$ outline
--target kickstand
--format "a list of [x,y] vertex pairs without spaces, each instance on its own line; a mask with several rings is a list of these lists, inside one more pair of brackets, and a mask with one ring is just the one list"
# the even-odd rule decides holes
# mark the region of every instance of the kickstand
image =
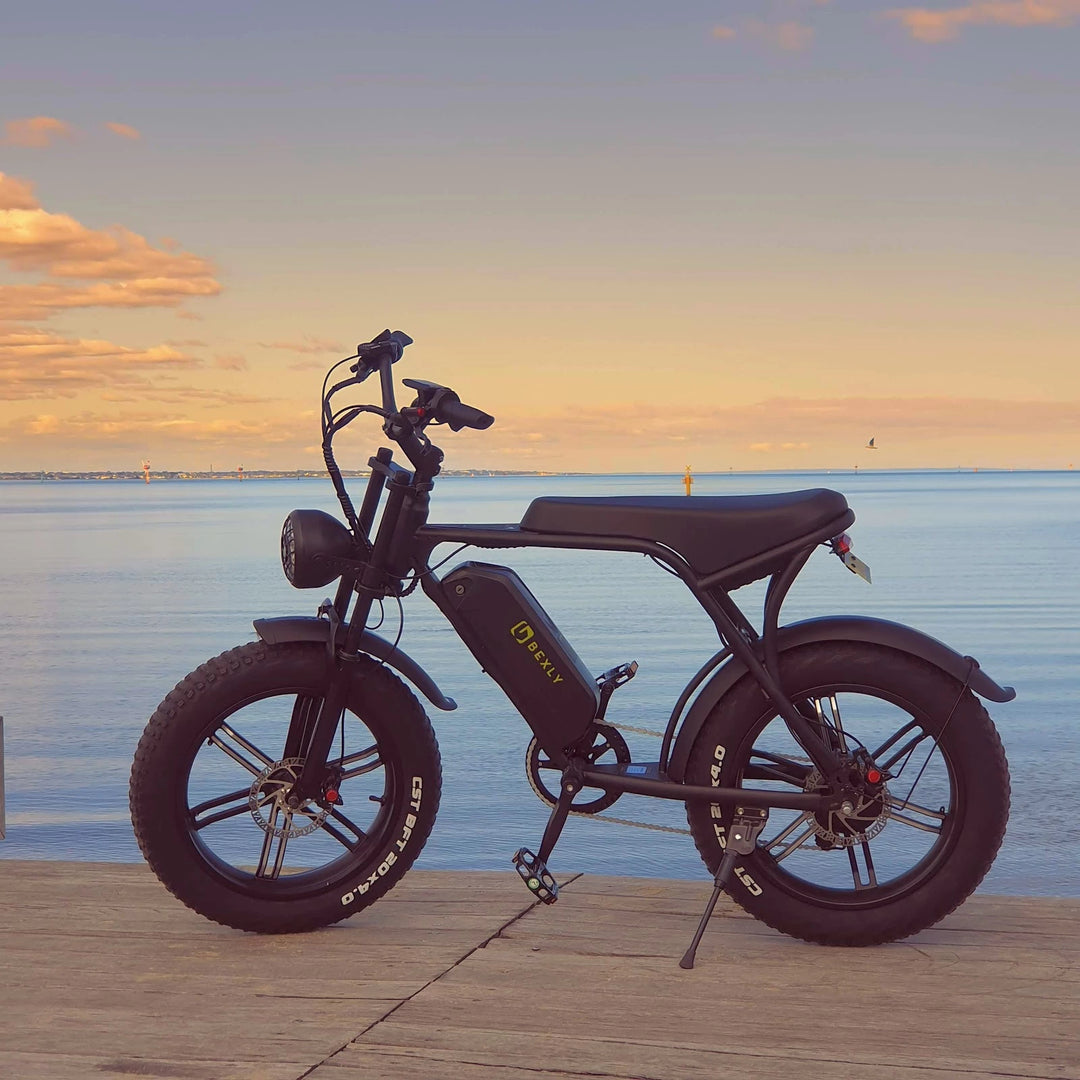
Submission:
[[767,822],[768,812],[766,808],[736,807],[726,846],[714,880],[714,888],[689,947],[679,963],[680,968],[691,970],[694,966],[696,951],[721,893],[729,881],[739,856],[751,854],[755,849],[757,838]]

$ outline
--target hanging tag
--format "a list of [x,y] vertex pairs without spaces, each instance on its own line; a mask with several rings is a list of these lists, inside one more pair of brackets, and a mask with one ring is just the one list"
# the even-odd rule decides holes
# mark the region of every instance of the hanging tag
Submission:
[[850,549],[842,555],[842,560],[845,566],[853,573],[864,579],[867,583],[871,583],[871,575],[869,566],[855,555]]

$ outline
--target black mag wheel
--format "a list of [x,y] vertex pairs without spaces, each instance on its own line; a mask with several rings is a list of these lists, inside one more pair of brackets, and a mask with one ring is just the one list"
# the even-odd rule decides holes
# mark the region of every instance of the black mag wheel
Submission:
[[[756,917],[786,934],[825,944],[870,945],[904,938],[937,922],[966,899],[989,870],[1005,832],[1010,796],[1008,768],[1001,742],[985,709],[956,679],[918,658],[882,646],[849,642],[811,643],[781,655],[782,683],[797,705],[861,771],[881,780],[863,783],[847,814],[772,809],[755,851],[738,862],[729,890],[734,900]],[[822,786],[819,774],[755,682],[746,677],[715,708],[696,739],[687,767],[687,783],[788,791],[813,791]],[[718,868],[733,806],[687,803],[687,815],[696,847],[712,873]]]
[[255,641],[211,659],[181,681],[154,712],[139,743],[131,772],[130,805],[136,838],[150,867],[177,898],[209,919],[239,929],[262,932],[293,932],[327,925],[355,913],[386,893],[413,863],[430,833],[440,799],[441,767],[437,744],[429,721],[412,692],[385,667],[365,658],[359,661],[353,687],[328,760],[337,770],[337,802],[309,800],[293,811],[286,800],[302,764],[296,736],[317,717],[328,669],[326,646],[303,643],[269,645]]

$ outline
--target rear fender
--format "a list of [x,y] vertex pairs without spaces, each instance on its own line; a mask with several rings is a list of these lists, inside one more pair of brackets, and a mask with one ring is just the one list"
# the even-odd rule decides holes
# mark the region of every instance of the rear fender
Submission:
[[[451,711],[457,708],[456,702],[442,694],[432,678],[410,657],[387,640],[369,630],[362,632],[358,650],[375,657],[394,669],[416,686],[433,705],[443,711]],[[309,641],[327,644],[331,630],[330,620],[309,616],[291,616],[257,619],[253,624],[259,638],[268,644]]]
[[[780,653],[805,644],[833,641],[855,641],[884,645],[920,658],[932,664],[961,682],[967,681],[970,669],[969,686],[974,692],[991,701],[1006,702],[1016,697],[1013,687],[1002,687],[981,670],[973,658],[961,655],[944,643],[911,627],[881,619],[855,616],[836,616],[805,620],[785,626],[778,631],[778,649]],[[671,780],[682,783],[691,749],[709,714],[738,681],[746,675],[748,669],[740,660],[732,659],[722,666],[702,688],[686,715],[677,735],[667,771]]]

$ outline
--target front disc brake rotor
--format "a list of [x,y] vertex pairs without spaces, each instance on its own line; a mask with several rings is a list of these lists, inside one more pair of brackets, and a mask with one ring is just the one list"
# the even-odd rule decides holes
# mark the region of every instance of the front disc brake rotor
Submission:
[[248,804],[252,818],[262,830],[276,837],[292,838],[307,835],[323,824],[330,811],[308,800],[295,809],[288,806],[287,799],[297,780],[304,762],[304,758],[287,758],[270,764],[257,776],[249,791]]

